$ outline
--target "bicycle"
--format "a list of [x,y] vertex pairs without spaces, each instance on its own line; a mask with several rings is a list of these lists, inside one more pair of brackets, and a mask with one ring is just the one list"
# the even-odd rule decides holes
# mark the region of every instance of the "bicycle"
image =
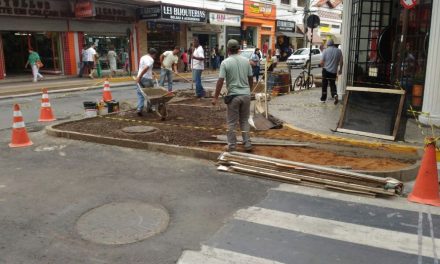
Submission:
[[304,89],[311,89],[314,83],[314,78],[313,74],[308,75],[308,72],[305,67],[299,75],[295,80],[293,84],[292,91],[295,91],[296,86],[297,88],[298,86],[299,90]]

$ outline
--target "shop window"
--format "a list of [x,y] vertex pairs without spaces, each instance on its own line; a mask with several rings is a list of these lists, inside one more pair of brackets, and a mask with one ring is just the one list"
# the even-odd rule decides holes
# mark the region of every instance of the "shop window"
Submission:
[[126,61],[130,61],[129,37],[124,35],[120,35],[97,33],[99,34],[85,34],[84,38],[87,44],[93,43],[97,44],[96,50],[99,57],[99,62],[103,70],[110,70],[110,65],[109,60],[107,56],[108,52],[112,49],[116,52],[117,56],[117,69],[124,69]]
[[297,6],[300,7],[306,7],[306,1],[310,1],[308,0],[298,0],[297,2]]
[[290,5],[291,3],[291,1],[289,0],[281,0],[281,4]]

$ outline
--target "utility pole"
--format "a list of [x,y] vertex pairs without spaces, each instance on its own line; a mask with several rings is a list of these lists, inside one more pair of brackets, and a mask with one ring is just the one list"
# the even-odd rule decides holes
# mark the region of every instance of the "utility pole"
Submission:
[[310,0],[305,0],[304,15],[303,19],[304,33],[304,48],[308,47],[307,46],[308,39],[307,35],[308,31],[307,23],[307,19],[310,12]]

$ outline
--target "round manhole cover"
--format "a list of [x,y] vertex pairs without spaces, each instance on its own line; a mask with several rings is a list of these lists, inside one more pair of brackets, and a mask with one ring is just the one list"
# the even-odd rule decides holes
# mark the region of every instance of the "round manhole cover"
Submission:
[[167,228],[169,221],[169,216],[166,210],[162,207],[143,203],[128,202],[124,203],[112,203],[93,209],[81,216],[77,223],[77,230],[83,239],[102,244],[113,245],[129,244],[143,240],[162,232]]
[[157,131],[157,128],[150,126],[130,126],[122,129],[123,132],[128,133],[134,134],[143,133],[151,133]]

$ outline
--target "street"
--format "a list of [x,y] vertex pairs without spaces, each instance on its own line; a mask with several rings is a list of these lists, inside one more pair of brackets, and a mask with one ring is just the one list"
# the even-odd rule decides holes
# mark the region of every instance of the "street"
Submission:
[[[158,264],[253,263],[257,264],[354,263],[438,263],[440,240],[440,210],[409,203],[404,198],[386,199],[371,198],[285,184],[234,174],[218,172],[213,162],[158,153],[51,137],[45,134],[43,124],[37,122],[40,105],[40,95],[0,101],[0,207],[0,263],[10,264],[83,263],[145,263]],[[163,207],[169,218],[164,229],[147,238],[128,243],[120,242],[122,234],[110,244],[85,240],[83,226],[92,227],[97,223],[81,222],[94,209],[107,205],[127,202],[147,204]],[[101,97],[102,90],[50,94],[50,100],[56,116],[61,121],[79,119],[83,114],[82,101],[93,101]],[[9,149],[13,103],[20,103],[33,145],[27,148]],[[113,98],[135,105],[136,95],[132,86],[112,88]],[[119,216],[100,217],[101,225],[111,231],[113,227],[107,223],[118,223]],[[205,87],[214,88],[216,78],[204,78]],[[186,89],[191,86],[183,82],[174,84],[174,89]],[[137,225],[142,227],[141,213],[134,211],[135,215],[141,217]],[[320,69],[314,69],[313,74],[319,73]],[[300,71],[294,70],[293,77]]]

